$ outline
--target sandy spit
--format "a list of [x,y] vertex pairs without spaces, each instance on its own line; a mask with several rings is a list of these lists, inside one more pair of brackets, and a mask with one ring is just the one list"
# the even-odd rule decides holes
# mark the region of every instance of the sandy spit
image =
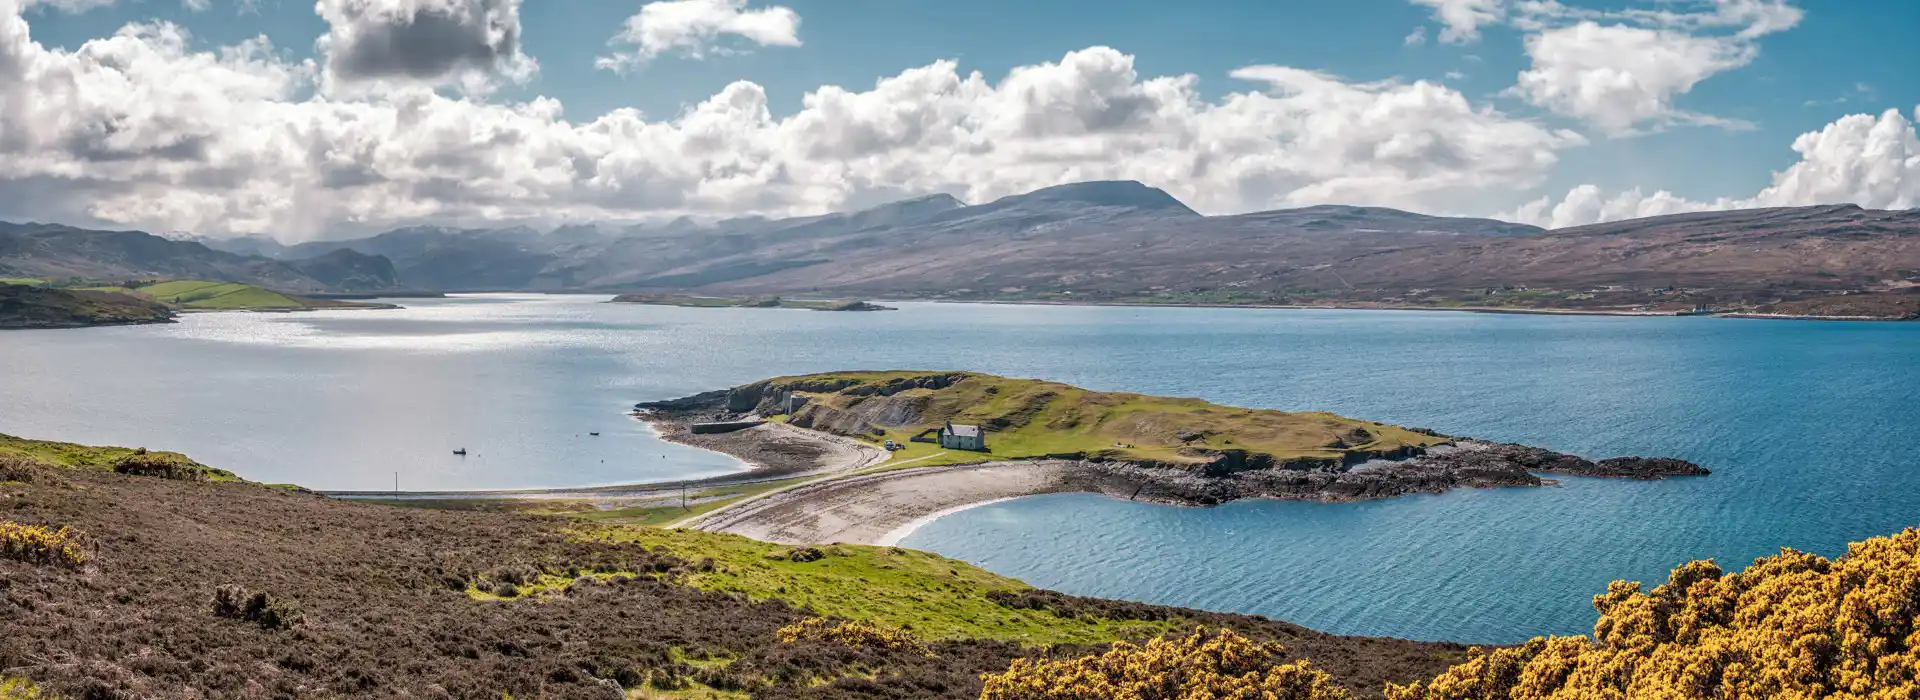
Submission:
[[850,543],[892,545],[932,519],[966,508],[1022,496],[1081,489],[1070,485],[1067,472],[1073,462],[1047,461],[1017,461],[969,465],[924,467],[836,479],[798,486],[717,512],[687,526],[704,531],[733,533],[760,540],[792,544]]

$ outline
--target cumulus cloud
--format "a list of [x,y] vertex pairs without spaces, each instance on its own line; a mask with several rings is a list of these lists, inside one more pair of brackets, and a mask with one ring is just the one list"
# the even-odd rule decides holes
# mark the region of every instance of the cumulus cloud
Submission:
[[1442,25],[1438,38],[1444,43],[1469,44],[1480,39],[1480,28],[1498,23],[1506,14],[1505,0],[1409,0],[1414,4],[1432,8],[1434,19]]
[[616,51],[596,59],[596,66],[605,69],[623,71],[663,54],[678,53],[697,59],[711,53],[733,50],[719,43],[730,36],[758,46],[801,46],[798,31],[801,16],[783,5],[748,10],[746,0],[663,0],[643,5],[639,12],[626,20],[623,31],[608,42]]
[[1710,3],[1684,3],[1653,9],[1597,10],[1567,7],[1551,0],[1521,2],[1515,12],[1515,24],[1530,32],[1524,41],[1531,66],[1521,73],[1510,92],[1537,106],[1583,121],[1608,135],[1629,135],[1644,129],[1689,124],[1745,128],[1748,123],[1681,110],[1674,102],[1698,83],[1720,73],[1750,64],[1758,54],[1757,38],[1793,27],[1804,13],[1780,0],[1715,0]]
[[520,51],[520,0],[317,0],[315,10],[330,28],[319,40],[318,49],[325,58],[325,80],[330,92],[377,86],[458,84],[470,92],[486,92],[500,78],[523,83],[537,71],[537,63]]
[[1533,104],[1584,121],[1608,135],[1624,135],[1647,123],[1728,123],[1719,119],[1675,109],[1674,97],[1689,92],[1697,83],[1713,75],[1749,63],[1758,52],[1749,44],[1715,37],[1700,37],[1676,31],[1582,22],[1571,27],[1550,30],[1526,37],[1526,49],[1533,66],[1520,74],[1512,91]]
[[196,51],[174,24],[140,24],[67,51],[34,43],[17,0],[0,2],[0,215],[212,233],[262,231],[292,238],[413,223],[467,224],[820,213],[894,193],[951,192],[978,201],[1064,182],[1104,178],[1137,179],[1166,188],[1204,211],[1220,213],[1335,201],[1446,211],[1492,210],[1515,190],[1535,186],[1579,137],[1471,104],[1461,93],[1429,82],[1358,82],[1277,66],[1248,67],[1234,74],[1253,87],[1203,99],[1194,76],[1140,76],[1131,56],[1101,46],[1068,53],[1057,61],[1018,67],[996,80],[943,60],[881,79],[864,90],[825,86],[805,95],[799,112],[776,119],[761,86],[739,81],[669,119],[652,120],[625,108],[580,123],[563,119],[560,102],[545,98],[507,104],[447,95],[418,84],[346,97],[314,92],[324,69],[283,60],[263,38],[213,51]]
[[[1637,188],[1609,195],[1594,185],[1579,185],[1557,202],[1548,197],[1531,202],[1504,216],[1512,219],[1554,228],[1684,212],[1766,207],[1851,203],[1869,208],[1904,209],[1920,207],[1920,136],[1913,121],[1895,109],[1878,115],[1860,114],[1845,116],[1816,131],[1800,135],[1791,146],[1801,158],[1786,169],[1775,173],[1770,186],[1751,197],[1692,201],[1662,190],[1648,195]],[[1920,119],[1920,108],[1915,109],[1915,119]]]
[[[1479,214],[1497,210],[1541,182],[1582,137],[1476,104],[1455,90],[1433,82],[1360,81],[1284,66],[1248,66],[1233,72],[1233,88],[1203,97],[1196,75],[1142,76],[1132,56],[1099,46],[990,77],[942,60],[856,87],[823,86],[803,96],[799,111],[777,118],[764,88],[739,81],[668,119],[650,119],[628,108],[573,122],[552,98],[503,103],[436,91],[418,80],[342,96],[315,89],[329,78],[321,64],[289,61],[262,37],[214,50],[197,50],[183,29],[167,23],[135,24],[68,50],[34,43],[21,0],[0,0],[0,216],[209,233],[268,232],[290,239],[419,223],[460,225],[818,213],[909,194],[949,191],[976,202],[1063,182],[1131,178],[1165,188],[1207,214],[1325,203],[1372,204],[1440,213]],[[1587,188],[1557,202],[1543,198],[1515,216],[1563,224],[1691,207],[1854,201],[1870,206],[1914,206],[1920,158],[1912,121],[1898,113],[1850,116],[1794,142],[1802,160],[1754,198],[1715,203]]]

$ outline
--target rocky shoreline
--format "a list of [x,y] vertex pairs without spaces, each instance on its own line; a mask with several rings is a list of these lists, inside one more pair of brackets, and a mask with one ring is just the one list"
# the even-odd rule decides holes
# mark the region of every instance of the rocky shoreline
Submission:
[[1539,474],[1647,480],[1706,475],[1711,471],[1688,461],[1664,458],[1620,457],[1596,461],[1530,446],[1474,440],[1460,440],[1405,459],[1377,459],[1349,467],[1309,469],[1273,467],[1220,474],[1119,462],[1081,461],[1068,471],[1068,477],[1082,489],[1129,499],[1192,506],[1208,506],[1241,499],[1261,499],[1336,502],[1375,500],[1421,493],[1441,493],[1452,489],[1543,486],[1557,483]]

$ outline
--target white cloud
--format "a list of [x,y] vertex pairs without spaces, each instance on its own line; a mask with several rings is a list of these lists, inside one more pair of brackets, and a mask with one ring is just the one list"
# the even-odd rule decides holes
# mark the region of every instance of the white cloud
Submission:
[[595,60],[598,68],[622,71],[660,55],[677,52],[694,58],[701,58],[711,52],[731,50],[718,43],[730,36],[761,46],[801,46],[798,31],[801,16],[784,6],[772,6],[760,9],[747,9],[745,0],[662,0],[643,5],[638,13],[627,19],[623,30],[608,43],[619,50]]
[[[1636,188],[1608,196],[1598,186],[1584,185],[1575,188],[1558,202],[1543,197],[1503,216],[1516,220],[1554,228],[1692,211],[1850,203],[1876,209],[1903,209],[1920,207],[1920,137],[1913,122],[1896,109],[1878,115],[1856,114],[1841,118],[1816,131],[1800,135],[1791,147],[1800,154],[1800,161],[1775,174],[1771,185],[1751,197],[1692,201],[1662,190],[1649,195]],[[1915,109],[1915,118],[1920,120],[1920,108]]]
[[1662,5],[1660,9],[1595,10],[1569,7],[1550,0],[1521,1],[1514,11],[1516,25],[1529,32],[1524,42],[1532,65],[1521,73],[1510,92],[1535,105],[1580,120],[1609,135],[1630,135],[1646,129],[1688,124],[1744,128],[1752,126],[1738,120],[1693,113],[1676,107],[1676,99],[1712,76],[1750,64],[1758,54],[1757,38],[1796,26],[1804,13],[1780,0],[1720,0]]
[[202,12],[211,8],[211,0],[182,0],[182,6],[186,9],[193,12]]
[[471,93],[485,93],[501,78],[524,83],[537,71],[537,63],[520,50],[519,0],[317,0],[314,11],[330,25],[327,33],[319,39],[318,49],[325,58],[326,90],[333,92],[371,88],[390,89],[397,86],[458,84]]
[[[996,80],[944,60],[883,78],[866,88],[821,87],[805,95],[797,113],[776,119],[761,86],[739,81],[669,119],[649,120],[635,110],[617,110],[583,122],[566,120],[560,102],[542,97],[510,104],[437,93],[418,79],[343,95],[315,90],[329,74],[317,64],[289,62],[262,38],[211,51],[194,49],[182,29],[167,23],[136,24],[68,50],[34,44],[21,0],[0,0],[0,216],[209,233],[262,231],[297,239],[332,230],[364,231],[414,223],[484,224],[818,213],[907,193],[952,192],[975,202],[1058,183],[1094,179],[1137,179],[1166,189],[1209,214],[1324,203],[1373,204],[1440,213],[1478,214],[1496,210],[1539,184],[1582,137],[1474,104],[1456,90],[1431,82],[1358,82],[1284,66],[1249,66],[1232,73],[1242,84],[1213,99],[1201,96],[1195,75],[1141,76],[1131,56],[1101,46],[1070,52],[1057,61],[1017,67]],[[1696,203],[1661,192],[1612,194],[1587,187],[1558,202],[1543,199],[1516,213],[1530,220],[1568,223],[1696,207],[1854,201],[1871,207],[1920,205],[1920,150],[1911,120],[1897,113],[1850,116],[1794,142],[1802,161],[1777,175],[1773,186],[1749,199]]]
[[1570,27],[1549,30],[1526,37],[1526,49],[1533,66],[1520,74],[1512,91],[1532,104],[1584,121],[1607,134],[1624,135],[1647,123],[1714,123],[1716,119],[1679,110],[1674,105],[1674,97],[1689,92],[1697,83],[1720,72],[1748,64],[1757,52],[1750,44],[1711,37],[1701,37],[1675,31],[1582,22]]
[[1443,25],[1438,39],[1444,43],[1464,44],[1479,41],[1481,27],[1497,24],[1506,14],[1505,0],[1409,0],[1414,4],[1432,8],[1435,20]]
[[1415,27],[1403,40],[1403,45],[1408,46],[1417,46],[1424,45],[1427,39],[1427,29],[1424,27]]
[[296,239],[335,229],[364,230],[411,223],[464,224],[818,213],[899,193],[950,192],[978,201],[1063,182],[1108,178],[1137,179],[1166,188],[1203,211],[1220,213],[1324,202],[1368,203],[1431,210],[1490,210],[1518,190],[1535,186],[1579,138],[1473,105],[1460,93],[1434,83],[1356,83],[1279,66],[1248,67],[1235,74],[1263,88],[1202,99],[1193,76],[1140,77],[1130,56],[1100,46],[1070,53],[1055,62],[1018,67],[996,82],[945,60],[888,77],[861,91],[825,86],[806,95],[797,114],[775,119],[760,86],[739,81],[669,120],[648,120],[635,110],[617,110],[583,123],[564,120],[559,102],[544,98],[509,105],[443,95],[417,85],[342,97],[313,91],[321,70],[281,60],[263,39],[217,51],[195,51],[173,24],[138,25],[67,51],[33,44],[16,0],[0,0],[0,163],[0,215],[212,233],[266,231]]

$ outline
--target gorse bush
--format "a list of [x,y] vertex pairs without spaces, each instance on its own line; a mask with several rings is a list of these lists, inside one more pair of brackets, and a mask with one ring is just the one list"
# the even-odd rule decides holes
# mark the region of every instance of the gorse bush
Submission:
[[1593,637],[1537,638],[1519,647],[1474,651],[1472,658],[1429,682],[1387,689],[1392,700],[1450,700],[1564,698],[1657,698],[1677,700],[1716,698],[1835,698],[1869,700],[1920,698],[1920,628],[1920,530],[1854,543],[1846,554],[1833,560],[1791,550],[1758,560],[1744,571],[1726,576],[1712,561],[1694,561],[1676,568],[1666,583],[1644,593],[1638,583],[1616,582],[1593,601],[1600,614]]
[[210,470],[182,456],[168,453],[150,452],[143,448],[139,448],[114,462],[114,471],[123,474],[149,476],[178,480],[203,481],[210,479]]
[[867,622],[853,621],[836,623],[825,618],[810,617],[782,628],[777,633],[781,642],[790,644],[805,641],[829,642],[855,648],[903,651],[930,657],[934,655],[927,647],[910,633],[903,630]]
[[27,455],[9,452],[0,452],[0,481],[31,482],[37,470],[51,468],[46,463]]
[[1157,638],[1141,646],[1120,642],[1103,654],[1063,660],[1016,659],[1005,673],[985,675],[981,700],[1343,700],[1351,697],[1325,673],[1311,667],[1306,661],[1286,662],[1285,648],[1276,643],[1259,643],[1228,630],[1210,631],[1202,628],[1181,639]]
[[0,700],[55,700],[50,696],[44,693],[33,683],[24,679],[14,678],[0,678]]
[[227,585],[216,589],[213,601],[213,613],[219,617],[253,622],[267,629],[289,629],[304,620],[296,606],[287,601],[275,599],[264,591],[251,593],[241,586]]
[[62,527],[57,529],[40,525],[29,525],[7,521],[0,521],[0,554],[8,558],[39,564],[76,567],[84,565],[90,559],[80,534],[70,528]]

